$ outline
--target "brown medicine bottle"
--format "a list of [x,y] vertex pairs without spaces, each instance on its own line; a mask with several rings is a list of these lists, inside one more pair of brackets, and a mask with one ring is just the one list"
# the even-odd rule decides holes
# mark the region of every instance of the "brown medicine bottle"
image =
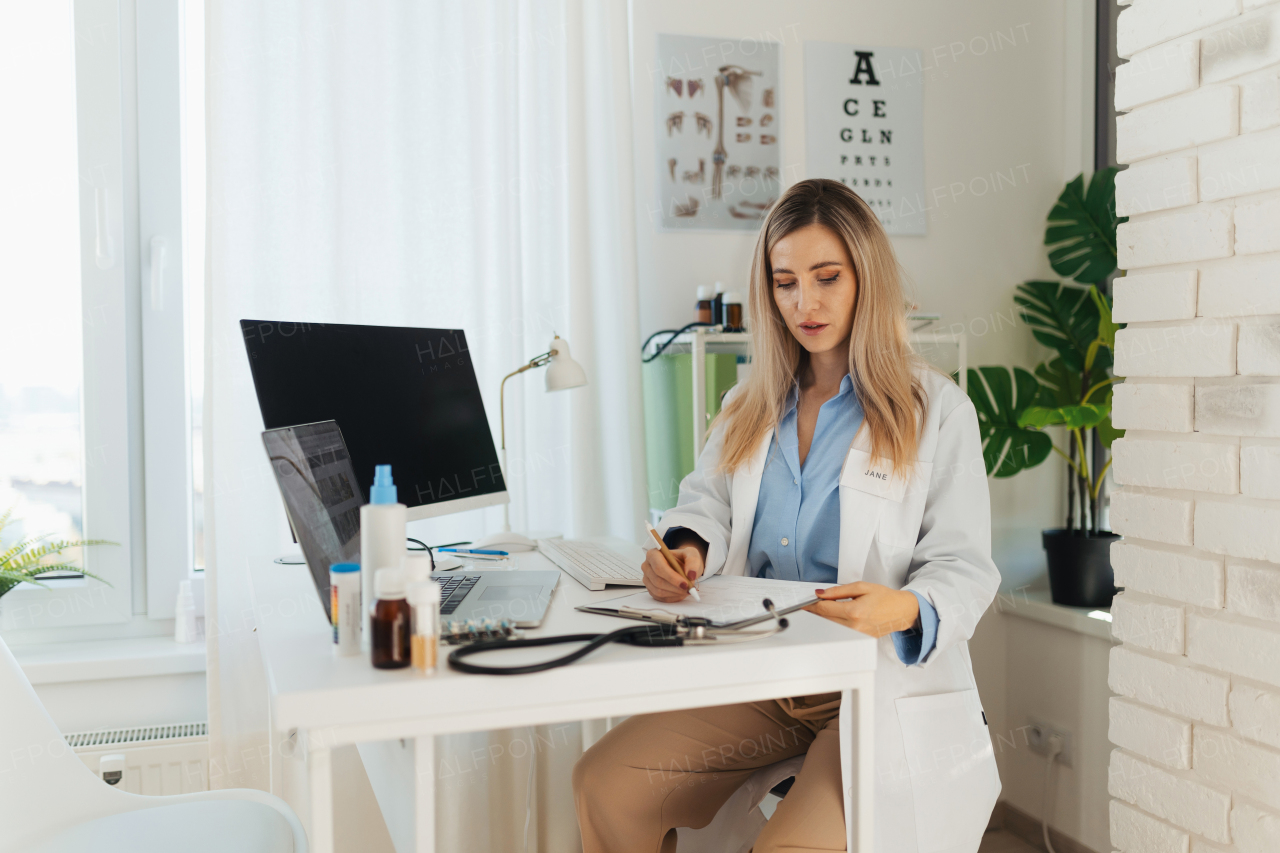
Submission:
[[377,571],[375,577],[375,591],[376,601],[371,611],[371,653],[372,663],[375,668],[395,669],[409,667],[411,660],[411,609],[406,598],[404,572],[398,568],[385,568]]
[[697,297],[696,306],[697,322],[709,325],[713,323],[713,310],[712,301],[707,285],[699,285],[697,288]]
[[724,313],[723,324],[725,332],[742,332],[746,330],[744,308],[741,295],[735,292],[729,292],[724,295]]

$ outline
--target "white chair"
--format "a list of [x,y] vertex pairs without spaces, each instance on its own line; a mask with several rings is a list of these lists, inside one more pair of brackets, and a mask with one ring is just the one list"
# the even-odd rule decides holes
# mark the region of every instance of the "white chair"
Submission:
[[803,767],[805,756],[801,755],[759,769],[726,801],[710,824],[700,829],[677,828],[677,847],[680,853],[749,853],[766,822],[766,818],[759,805],[776,785],[797,775]]
[[253,789],[231,789],[170,796],[142,796],[119,790],[100,780],[72,751],[52,721],[5,643],[0,639],[0,853],[67,853],[91,850],[115,853],[182,850],[186,853],[307,853],[307,842],[301,824],[288,805],[275,796]]

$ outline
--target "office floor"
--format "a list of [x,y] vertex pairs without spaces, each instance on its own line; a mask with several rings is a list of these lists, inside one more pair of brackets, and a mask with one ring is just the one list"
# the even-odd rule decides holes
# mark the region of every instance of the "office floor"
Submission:
[[978,853],[1035,853],[1041,848],[1033,847],[1005,830],[1001,829],[987,832],[984,836]]

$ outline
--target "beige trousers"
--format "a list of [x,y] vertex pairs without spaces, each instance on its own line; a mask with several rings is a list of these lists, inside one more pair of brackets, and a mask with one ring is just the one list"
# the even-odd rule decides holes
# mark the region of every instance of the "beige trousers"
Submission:
[[846,850],[838,744],[839,693],[821,695],[638,716],[612,729],[579,760],[573,772],[575,803],[585,853],[676,853],[676,827],[703,828],[754,770],[807,752],[804,768],[755,843],[754,853]]

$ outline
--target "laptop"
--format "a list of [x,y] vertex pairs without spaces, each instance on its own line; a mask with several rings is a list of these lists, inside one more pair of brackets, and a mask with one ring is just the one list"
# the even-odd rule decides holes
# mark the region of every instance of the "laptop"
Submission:
[[[331,617],[329,567],[334,563],[360,561],[359,510],[366,501],[354,473],[349,452],[336,420],[266,430],[262,437],[291,524],[325,611]],[[442,584],[442,620],[450,631],[452,622],[508,621],[521,628],[539,627],[561,575],[559,571],[458,570],[432,573],[432,578]]]

